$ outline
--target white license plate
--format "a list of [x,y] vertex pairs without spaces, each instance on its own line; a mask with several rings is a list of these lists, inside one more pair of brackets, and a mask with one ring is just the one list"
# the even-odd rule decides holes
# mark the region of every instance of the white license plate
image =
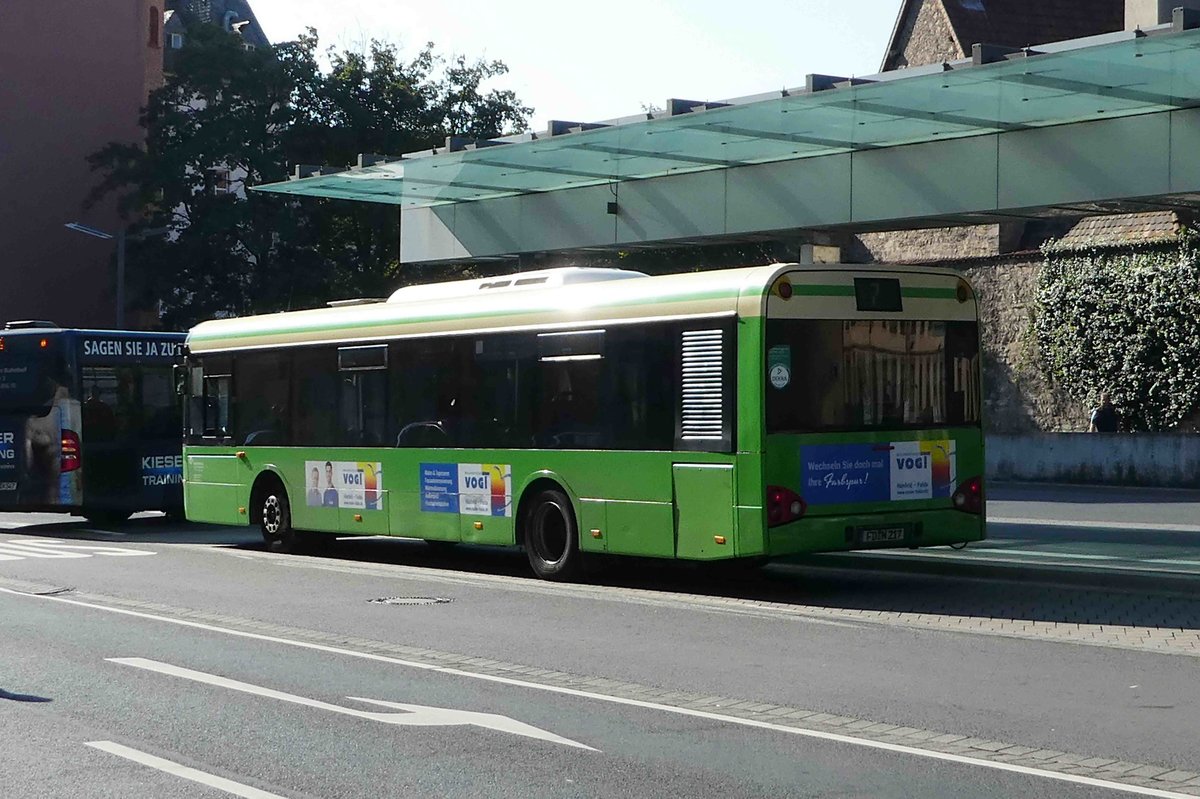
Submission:
[[864,529],[860,531],[860,541],[864,544],[895,542],[904,540],[908,529],[904,527],[888,527],[886,528],[878,528]]

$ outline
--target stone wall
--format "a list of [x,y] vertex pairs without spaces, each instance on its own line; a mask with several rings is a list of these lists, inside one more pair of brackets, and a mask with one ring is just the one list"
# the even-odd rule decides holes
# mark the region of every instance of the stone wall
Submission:
[[857,239],[866,252],[859,256],[877,263],[897,263],[926,262],[995,256],[1000,253],[1000,224],[894,231],[858,234]]
[[1040,367],[1040,356],[1032,329],[1035,293],[1043,262],[1041,253],[1035,252],[960,263],[959,268],[974,287],[979,298],[983,346],[984,400],[984,422],[989,433],[1023,433],[1041,431],[1081,431],[1087,428],[1089,409],[1081,406],[1052,385]]
[[909,15],[894,42],[894,51],[885,59],[884,70],[891,70],[905,67],[936,63],[965,57],[940,2],[922,2],[916,16]]

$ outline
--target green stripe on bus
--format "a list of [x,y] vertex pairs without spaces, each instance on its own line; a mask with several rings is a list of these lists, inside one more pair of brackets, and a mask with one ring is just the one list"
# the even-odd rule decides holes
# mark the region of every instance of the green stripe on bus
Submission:
[[[794,289],[794,294],[802,296],[833,297],[855,297],[855,288],[851,285],[796,285]],[[956,289],[952,288],[926,287],[902,287],[902,296],[917,299],[956,299]]]

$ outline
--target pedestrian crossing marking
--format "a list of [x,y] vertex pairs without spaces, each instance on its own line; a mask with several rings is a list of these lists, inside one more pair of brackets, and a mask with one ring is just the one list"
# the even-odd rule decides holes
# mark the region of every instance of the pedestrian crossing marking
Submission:
[[52,559],[70,559],[87,558],[95,556],[120,557],[132,557],[156,554],[151,551],[109,546],[100,546],[81,544],[75,544],[53,539],[30,540],[26,539],[9,539],[0,544],[0,561],[13,561],[31,558]]

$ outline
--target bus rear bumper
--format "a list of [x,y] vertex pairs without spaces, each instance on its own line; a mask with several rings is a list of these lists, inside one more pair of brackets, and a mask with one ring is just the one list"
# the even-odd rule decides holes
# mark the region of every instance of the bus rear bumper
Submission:
[[773,557],[802,553],[939,546],[979,541],[986,537],[984,516],[948,509],[910,513],[867,514],[831,517],[812,516],[767,530],[768,556]]

